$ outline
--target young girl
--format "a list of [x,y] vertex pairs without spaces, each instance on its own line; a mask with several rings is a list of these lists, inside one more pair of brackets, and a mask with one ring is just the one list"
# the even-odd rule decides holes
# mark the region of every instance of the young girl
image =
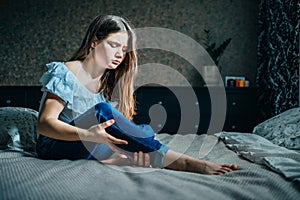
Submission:
[[[43,95],[41,103],[37,128],[39,135],[37,151],[39,157],[45,159],[96,159],[105,164],[118,164],[145,167],[156,167],[207,174],[223,174],[237,169],[237,165],[219,164],[193,158],[176,152],[170,149],[165,145],[154,139],[154,133],[149,125],[136,125],[130,121],[135,113],[134,91],[133,82],[138,69],[135,45],[135,35],[129,24],[121,17],[109,15],[100,15],[93,20],[88,29],[80,48],[68,62],[54,62],[47,64],[48,70],[41,78]],[[117,101],[116,107],[111,106],[111,101]]]

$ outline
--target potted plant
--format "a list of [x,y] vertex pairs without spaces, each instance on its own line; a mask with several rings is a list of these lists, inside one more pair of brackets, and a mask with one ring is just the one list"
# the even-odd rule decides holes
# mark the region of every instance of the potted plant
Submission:
[[205,38],[200,39],[199,35],[196,32],[196,39],[197,41],[202,40],[203,45],[205,49],[212,59],[214,61],[215,65],[211,66],[203,66],[203,70],[202,72],[203,78],[205,82],[205,85],[220,85],[220,82],[218,78],[218,74],[220,70],[219,61],[225,50],[231,41],[233,39],[229,38],[224,41],[218,46],[217,47],[216,42],[212,42],[210,32],[208,29],[204,29],[205,34]]
[[224,41],[218,46],[217,47],[216,42],[212,42],[212,41],[209,29],[204,29],[205,35],[205,37],[201,39],[197,32],[195,35],[195,37],[197,41],[203,41],[200,43],[202,43],[205,49],[211,57],[216,65],[220,64],[219,63],[219,61],[225,50],[229,44],[231,42],[232,38],[228,38]]

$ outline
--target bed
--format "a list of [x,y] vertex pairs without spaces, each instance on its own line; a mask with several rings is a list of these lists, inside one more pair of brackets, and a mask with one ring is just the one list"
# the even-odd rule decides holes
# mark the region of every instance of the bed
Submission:
[[173,135],[165,133],[157,134],[156,137],[162,142],[176,150],[197,158],[223,163],[235,163],[239,165],[239,170],[219,176],[211,176],[193,173],[151,168],[135,168],[127,166],[119,166],[105,165],[95,161],[79,160],[75,161],[67,160],[40,160],[35,155],[35,147],[37,134],[34,130],[38,112],[29,108],[13,107],[1,107],[0,115],[0,199],[132,199],[248,199],[287,199],[291,200],[300,198],[300,108],[294,108],[263,122],[255,127],[252,133],[226,132],[199,135],[193,134],[177,134]]

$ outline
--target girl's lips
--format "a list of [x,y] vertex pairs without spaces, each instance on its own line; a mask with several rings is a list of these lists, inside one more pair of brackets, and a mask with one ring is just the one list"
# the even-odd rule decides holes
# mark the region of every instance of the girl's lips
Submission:
[[115,64],[120,64],[120,61],[116,60],[113,60],[112,63]]

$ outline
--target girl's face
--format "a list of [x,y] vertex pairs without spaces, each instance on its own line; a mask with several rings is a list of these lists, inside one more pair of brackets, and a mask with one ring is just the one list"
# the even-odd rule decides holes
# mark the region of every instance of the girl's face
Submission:
[[94,43],[92,46],[94,49],[92,56],[94,59],[95,63],[97,67],[101,67],[103,69],[116,69],[119,64],[124,60],[126,53],[128,41],[128,34],[124,32],[116,32],[118,33],[113,33],[111,34],[105,39],[99,43]]

